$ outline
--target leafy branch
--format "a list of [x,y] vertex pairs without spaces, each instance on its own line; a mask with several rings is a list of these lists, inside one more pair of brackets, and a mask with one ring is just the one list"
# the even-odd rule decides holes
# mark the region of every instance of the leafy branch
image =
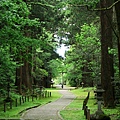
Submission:
[[109,10],[114,7],[114,6],[120,2],[120,0],[119,0],[115,2],[111,5],[111,6],[103,8],[92,9],[94,10],[92,11],[100,11]]
[[114,6],[120,2],[120,0],[117,1],[113,3],[113,4],[108,7],[102,8],[90,9],[91,7],[87,4],[80,5],[72,4],[68,4],[68,6],[81,7],[87,7],[88,10],[95,11],[100,11],[109,10],[114,7]]
[[[45,4],[38,2],[29,2],[30,4],[39,5],[48,7],[52,8],[56,7],[54,6],[49,4]],[[27,3],[28,3],[28,2],[27,2]]]

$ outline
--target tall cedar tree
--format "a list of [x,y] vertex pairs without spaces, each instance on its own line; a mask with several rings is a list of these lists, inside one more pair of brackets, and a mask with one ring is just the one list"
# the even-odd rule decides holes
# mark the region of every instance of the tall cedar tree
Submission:
[[[120,76],[120,0],[115,6],[116,16],[117,20],[118,32],[119,30],[118,34],[119,33],[117,40],[118,44],[118,51],[119,65],[119,78]],[[119,0],[114,0],[114,2],[117,2]]]
[[[110,10],[101,11],[101,17],[100,15],[101,25],[101,80],[102,86],[105,91],[104,96],[104,106],[107,107],[114,107],[114,92],[113,87],[111,81],[112,83],[112,81],[111,77],[112,78],[114,77],[113,64],[113,57],[110,53],[109,55],[108,49],[110,48],[111,50],[112,46],[112,31],[110,22],[112,22],[113,10],[114,9],[110,9]],[[102,8],[104,8],[110,6],[112,4],[112,0],[100,0],[101,9]]]

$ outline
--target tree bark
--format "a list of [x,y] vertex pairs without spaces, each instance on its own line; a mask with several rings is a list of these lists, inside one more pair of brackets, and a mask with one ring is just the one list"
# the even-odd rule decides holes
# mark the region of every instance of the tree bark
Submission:
[[[114,77],[113,60],[113,55],[111,54],[109,54],[109,47],[111,50],[112,46],[112,30],[110,22],[112,22],[113,11],[114,10],[110,9],[111,10],[101,11],[100,21],[101,19],[101,80],[102,86],[105,91],[104,96],[104,106],[107,107],[114,107],[114,89],[111,82],[112,82],[112,81],[111,77],[112,78]],[[101,9],[102,8],[107,7],[111,5],[112,4],[112,0],[100,0]]]
[[21,94],[22,94],[22,67],[20,67],[16,69],[16,77],[15,86],[17,86],[18,93]]
[[30,78],[29,80],[30,77],[29,70],[28,66],[29,68],[28,61],[24,60],[22,61],[24,61],[24,65],[22,67],[22,76],[23,90],[25,91],[29,89],[30,89]]
[[[120,76],[120,2],[118,2],[115,6],[116,16],[117,20],[118,32],[118,36],[117,40],[118,44],[118,52],[119,66],[119,78]],[[113,1],[116,2],[118,0]]]

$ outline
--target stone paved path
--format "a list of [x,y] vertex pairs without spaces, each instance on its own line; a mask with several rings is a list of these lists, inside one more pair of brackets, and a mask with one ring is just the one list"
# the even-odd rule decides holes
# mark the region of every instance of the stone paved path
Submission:
[[58,91],[63,95],[60,99],[59,99],[53,102],[46,104],[46,105],[31,109],[32,110],[29,110],[23,114],[21,120],[33,120],[31,119],[38,120],[62,120],[64,119],[60,116],[59,112],[72,102],[75,98],[75,95],[72,94],[68,89],[69,88],[65,88]]

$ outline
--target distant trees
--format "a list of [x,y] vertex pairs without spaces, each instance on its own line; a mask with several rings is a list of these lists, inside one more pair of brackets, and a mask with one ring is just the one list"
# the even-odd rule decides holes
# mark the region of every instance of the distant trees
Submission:
[[96,83],[96,79],[98,80],[97,76],[98,77],[99,77],[98,75],[100,72],[100,43],[98,31],[98,26],[94,24],[83,24],[85,25],[81,26],[81,32],[77,34],[75,40],[74,39],[74,44],[71,45],[70,49],[66,54],[66,56],[65,63],[68,64],[67,71],[67,78],[71,84],[72,85],[76,85],[74,86],[80,85],[81,82],[84,82],[85,86],[93,86],[93,83]]

